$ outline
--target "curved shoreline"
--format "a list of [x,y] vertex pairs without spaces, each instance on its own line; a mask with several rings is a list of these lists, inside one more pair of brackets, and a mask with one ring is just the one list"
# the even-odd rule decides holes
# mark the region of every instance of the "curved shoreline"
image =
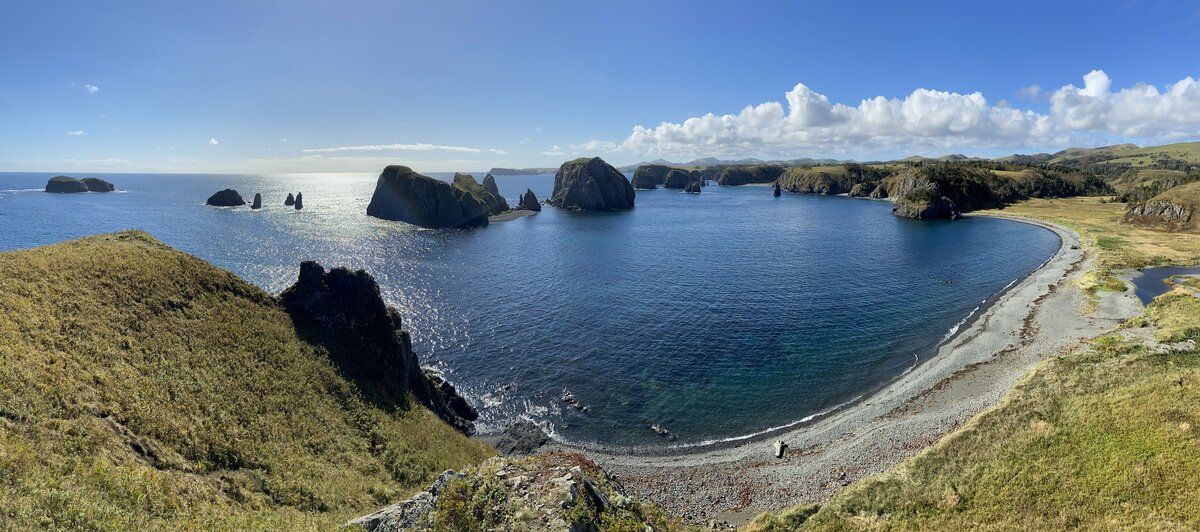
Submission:
[[[1082,312],[1086,298],[1071,282],[1091,259],[1081,249],[1079,235],[1067,228],[1037,220],[999,214],[980,214],[1043,227],[1059,235],[1060,248],[1040,267],[997,295],[991,304],[946,341],[939,344],[936,355],[857,402],[801,426],[784,429],[730,445],[652,455],[585,449],[589,456],[618,476],[633,492],[697,523],[717,518],[734,523],[743,522],[759,512],[826,499],[841,486],[863,476],[880,473],[931,444],[979,412],[997,403],[1034,364],[1046,357],[1106,331],[1140,311],[1141,305],[1127,292],[1104,297],[1114,299],[1087,316]],[[784,440],[790,448],[782,460],[774,458],[769,440]]]

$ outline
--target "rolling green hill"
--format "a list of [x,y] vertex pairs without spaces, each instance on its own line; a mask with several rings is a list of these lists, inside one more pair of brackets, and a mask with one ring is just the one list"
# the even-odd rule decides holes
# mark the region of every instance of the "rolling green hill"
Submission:
[[332,360],[354,354],[305,340],[310,337],[275,298],[232,274],[161,244],[143,232],[124,232],[0,255],[0,529],[136,530],[141,529],[327,529],[422,489],[442,470],[478,463],[492,453],[488,448],[461,435],[415,401],[382,404],[369,398],[341,373]]

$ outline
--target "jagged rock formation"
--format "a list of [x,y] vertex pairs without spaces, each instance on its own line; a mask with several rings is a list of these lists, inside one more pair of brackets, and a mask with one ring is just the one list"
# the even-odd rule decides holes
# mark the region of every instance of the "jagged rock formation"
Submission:
[[261,193],[255,193],[251,206],[251,209],[261,209],[262,205],[262,200]]
[[687,187],[689,183],[695,182],[699,184],[700,177],[698,172],[690,172],[686,170],[672,168],[666,174],[662,184],[664,188],[675,189],[683,189]]
[[81,179],[81,181],[86,186],[87,191],[94,192],[111,192],[115,190],[115,188],[113,184],[105,180],[92,177]]
[[687,183],[684,188],[684,192],[691,193],[697,193],[697,194],[701,192],[701,185],[699,181],[692,181]]
[[[468,530],[589,531],[614,529],[659,530],[682,529],[681,523],[649,505],[633,501],[618,482],[593,462],[577,453],[555,451],[523,459],[494,457],[464,472],[446,471],[433,484],[430,489],[372,514],[344,523],[345,528],[360,528],[369,532],[409,530]],[[471,508],[487,508],[482,516]],[[627,523],[626,527],[611,528],[614,523]]]
[[485,177],[482,184],[485,190],[489,192],[494,195],[500,196],[500,193],[498,189],[498,186],[492,174],[488,173]]
[[295,197],[294,207],[297,211],[303,209],[303,200],[302,193],[298,192]]
[[302,262],[297,282],[282,293],[279,298],[301,330],[306,331],[315,341],[340,346],[330,352],[343,354],[335,362],[344,374],[356,381],[366,394],[384,402],[403,404],[409,392],[446,422],[468,435],[474,430],[473,421],[479,416],[450,384],[436,374],[421,368],[412,347],[410,334],[403,329],[400,314],[383,301],[377,284],[368,272],[336,268],[326,271],[318,262]]
[[541,206],[536,196],[531,189],[527,189],[526,193],[522,195],[518,205],[518,209],[534,211],[535,212],[540,212]]
[[293,194],[289,192],[284,202],[285,206],[293,206],[295,203],[295,198]]
[[613,211],[628,209],[634,207],[635,195],[634,188],[621,172],[598,157],[577,159],[564,163],[556,173],[553,192],[548,203],[560,208],[573,210]]
[[220,206],[224,207],[241,206],[247,204],[236,190],[230,189],[225,189],[215,193],[206,200],[206,204],[212,206]]
[[636,189],[655,189],[659,186],[664,184],[666,174],[674,168],[668,166],[655,164],[641,165],[635,170],[632,185]]
[[1122,219],[1122,223],[1144,227],[1172,231],[1196,231],[1200,225],[1200,218],[1196,215],[1200,208],[1200,181],[1172,188],[1146,201],[1129,205]]
[[771,183],[780,177],[784,172],[784,166],[771,164],[769,165],[755,165],[733,166],[722,168],[715,178],[718,185],[723,186],[733,186],[757,183]]
[[[466,174],[456,173],[454,177],[452,186],[472,196],[478,201],[486,205],[488,210],[489,214],[494,215],[510,210],[506,200],[496,192],[494,192],[476,182],[472,175]],[[496,190],[496,185],[493,177],[491,184],[491,188]]]
[[87,186],[80,180],[66,176],[56,176],[49,179],[45,188],[45,192],[52,193],[79,193],[88,191]]
[[428,228],[482,227],[488,225],[489,207],[470,194],[443,181],[419,174],[405,166],[393,165],[387,167],[380,175],[373,195],[367,209],[368,216],[390,220],[401,221]]

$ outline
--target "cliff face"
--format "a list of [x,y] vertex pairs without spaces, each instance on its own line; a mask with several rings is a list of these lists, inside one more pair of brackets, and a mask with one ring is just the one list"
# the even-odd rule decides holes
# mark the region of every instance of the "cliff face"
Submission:
[[488,222],[489,207],[470,193],[439,180],[419,174],[405,166],[393,165],[387,167],[380,175],[367,210],[369,216],[390,220],[401,221],[428,228],[453,228],[486,226]]
[[700,176],[698,172],[691,171],[680,169],[672,168],[665,175],[662,184],[664,188],[673,189],[685,189],[691,183],[695,183],[700,187]]
[[1200,209],[1200,181],[1172,188],[1146,201],[1129,205],[1122,219],[1122,223],[1144,227],[1169,231],[1183,231],[1190,232],[1200,230],[1200,216],[1196,216]]
[[450,384],[437,375],[422,369],[413,350],[409,333],[403,329],[399,312],[384,303],[377,284],[368,272],[336,268],[327,271],[316,262],[302,262],[297,282],[280,294],[280,300],[304,330],[309,331],[314,341],[336,345],[330,352],[342,355],[334,361],[345,374],[360,384],[364,391],[381,401],[402,404],[406,393],[410,391],[443,420],[465,433],[473,433],[473,421],[479,416]]
[[655,164],[641,165],[635,170],[632,182],[632,186],[637,189],[654,189],[661,185],[663,185],[666,175],[673,168],[668,166]]
[[628,209],[634,207],[635,195],[634,188],[621,172],[598,157],[578,159],[564,163],[556,173],[553,192],[548,203],[563,209],[577,210],[612,211]]
[[746,166],[732,166],[721,168],[715,179],[718,185],[725,186],[732,186],[759,183],[771,183],[780,177],[784,172],[784,167],[780,165],[748,165]]

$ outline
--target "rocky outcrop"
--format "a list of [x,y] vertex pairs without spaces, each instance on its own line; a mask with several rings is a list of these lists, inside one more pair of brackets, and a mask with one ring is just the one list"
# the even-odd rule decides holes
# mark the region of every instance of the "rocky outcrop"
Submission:
[[917,219],[945,219],[954,220],[962,217],[954,202],[948,198],[926,190],[911,192],[894,200],[892,210],[893,214],[898,216]]
[[684,192],[697,194],[701,192],[701,185],[699,181],[691,181],[684,186]]
[[52,193],[80,193],[89,191],[87,186],[80,180],[66,176],[55,176],[48,180],[45,188],[45,192]]
[[485,190],[494,195],[501,196],[495,179],[492,174],[488,173],[485,177],[482,184]]
[[855,183],[850,189],[848,193],[848,197],[853,197],[860,198],[869,197],[876,187],[876,185],[871,183]]
[[784,171],[784,167],[779,165],[746,165],[742,166],[723,167],[715,179],[719,186],[733,186],[758,183],[771,183],[780,177]]
[[776,197],[780,197],[781,195],[781,187],[780,182],[776,181],[773,186],[773,196]]
[[[646,504],[633,501],[618,481],[593,462],[578,453],[553,451],[526,458],[493,457],[479,465],[462,472],[446,471],[433,484],[430,489],[372,514],[345,523],[343,527],[376,532],[407,530],[511,530],[534,531],[662,530],[684,529],[683,525]],[[476,508],[485,508],[486,522],[475,516]]]
[[545,433],[536,423],[525,419],[511,425],[502,432],[494,445],[497,451],[506,455],[517,455],[522,456],[532,454],[549,441],[549,437]]
[[528,210],[536,212],[540,212],[541,206],[536,196],[531,189],[527,189],[526,193],[522,195],[517,209]]
[[621,172],[598,157],[576,159],[563,164],[555,175],[554,188],[548,203],[557,207],[570,210],[605,211],[614,211],[628,209],[634,207],[635,195],[634,188]]
[[301,264],[297,282],[280,294],[279,299],[291,315],[302,335],[327,346],[332,360],[346,376],[354,380],[368,396],[385,403],[404,404],[409,392],[448,423],[468,435],[474,431],[473,422],[479,415],[457,392],[454,387],[437,374],[421,368],[411,344],[411,336],[403,329],[400,314],[383,301],[377,284],[368,272],[337,268],[327,271],[316,262],[309,261]]
[[93,177],[89,177],[81,180],[81,181],[89,192],[112,192],[116,189],[113,184],[105,180]]
[[293,194],[292,193],[288,193],[284,203],[285,206],[293,206],[295,203],[295,198]]
[[662,184],[664,188],[673,189],[683,189],[687,187],[689,183],[695,182],[699,185],[700,177],[698,172],[692,172],[681,169],[672,168],[666,173]]
[[1196,216],[1200,209],[1200,182],[1195,182],[1170,189],[1146,201],[1129,205],[1122,219],[1122,223],[1154,229],[1170,231],[1195,231],[1200,228],[1200,216]]
[[211,206],[228,207],[245,205],[246,203],[239,193],[235,190],[231,189],[225,189],[215,193],[206,200],[206,204]]
[[470,194],[443,181],[419,174],[405,166],[393,165],[387,167],[379,176],[374,193],[367,209],[368,216],[390,220],[401,221],[428,228],[446,228],[479,227],[488,225],[489,207]]
[[302,193],[298,192],[295,197],[294,207],[297,211],[303,209],[303,198]]
[[[456,173],[453,180],[452,186],[455,188],[472,196],[478,201],[486,205],[490,215],[495,215],[511,210],[505,199],[497,193],[491,192],[487,187],[483,186],[476,182],[472,175],[466,174]],[[496,186],[494,179],[491,181],[493,190]]]
[[635,171],[631,185],[636,189],[655,189],[659,186],[664,184],[665,178],[668,172],[674,168],[657,164],[640,165]]
[[256,193],[254,197],[251,205],[251,209],[261,209],[262,205],[262,198],[260,193]]
[[881,184],[874,187],[874,189],[867,195],[871,199],[885,199],[889,197],[886,187]]

